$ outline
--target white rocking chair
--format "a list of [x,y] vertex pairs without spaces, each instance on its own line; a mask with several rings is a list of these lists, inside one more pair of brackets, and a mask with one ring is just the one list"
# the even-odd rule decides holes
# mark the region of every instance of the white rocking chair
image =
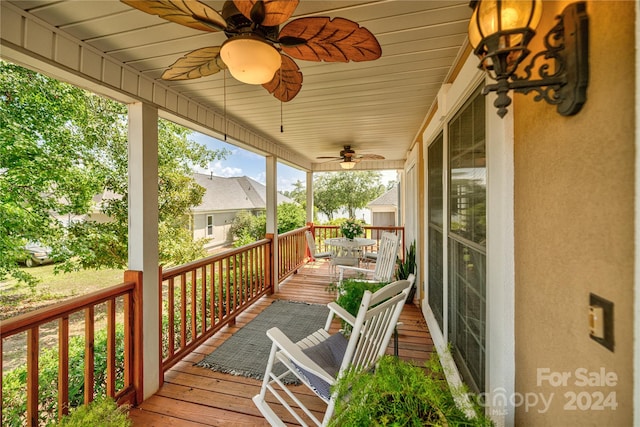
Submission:
[[[307,422],[302,417],[301,410],[316,426],[326,426],[333,414],[335,401],[330,387],[351,367],[360,370],[372,368],[385,353],[412,284],[409,280],[401,280],[389,284],[376,292],[365,291],[357,316],[353,316],[334,302],[329,304],[330,313],[324,327],[295,344],[278,328],[272,328],[266,333],[273,342],[261,390],[253,399],[261,414],[274,426],[285,426],[284,422],[271,407],[266,398],[267,391],[271,392],[302,426],[308,426]],[[323,419],[319,420],[281,380],[287,373],[292,373],[327,404]],[[335,314],[353,327],[348,339],[340,332],[330,335],[328,332]],[[278,376],[271,371],[276,361],[283,363],[287,369],[285,373]],[[292,407],[291,401],[298,409]]]
[[375,270],[357,267],[338,265],[339,275],[339,285],[343,281],[345,270],[359,272],[365,275],[364,281],[377,282],[390,282],[395,272],[399,240],[399,236],[390,232],[383,232],[381,238],[379,248],[376,258]]

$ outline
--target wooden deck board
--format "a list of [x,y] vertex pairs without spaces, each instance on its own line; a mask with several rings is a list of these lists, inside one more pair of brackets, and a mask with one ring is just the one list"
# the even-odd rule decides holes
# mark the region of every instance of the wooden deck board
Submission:
[[[315,264],[309,264],[280,285],[278,293],[264,297],[253,306],[238,317],[235,325],[226,327],[180,361],[165,374],[164,384],[158,392],[137,407],[131,409],[130,414],[134,426],[183,426],[187,427],[218,426],[255,426],[268,425],[250,399],[258,393],[262,381],[213,371],[193,365],[198,362],[256,316],[274,300],[279,299],[325,304],[333,300],[334,296],[325,289],[331,282],[327,263],[321,262]],[[420,309],[412,303],[407,303],[403,311],[398,328],[399,357],[422,367],[434,350],[433,343]],[[315,411],[323,411],[323,402],[301,385],[302,400]],[[289,414],[279,405],[272,405],[288,424],[297,425]],[[393,354],[393,338],[387,353]]]

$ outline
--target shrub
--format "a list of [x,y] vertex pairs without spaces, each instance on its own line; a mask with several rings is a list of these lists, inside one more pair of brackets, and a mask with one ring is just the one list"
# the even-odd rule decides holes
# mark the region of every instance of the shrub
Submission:
[[68,415],[62,418],[58,426],[63,427],[127,427],[132,426],[132,422],[128,417],[128,407],[124,406],[119,407],[113,399],[109,398],[101,398],[94,401],[88,405],[84,405],[74,410]]
[[491,421],[479,414],[474,418],[469,418],[456,406],[454,398],[444,377],[441,366],[434,355],[426,365],[426,372],[420,368],[391,356],[384,356],[373,373],[366,371],[356,372],[350,371],[336,383],[338,393],[334,415],[331,421],[330,426],[421,426],[427,425],[472,426],[491,426]]

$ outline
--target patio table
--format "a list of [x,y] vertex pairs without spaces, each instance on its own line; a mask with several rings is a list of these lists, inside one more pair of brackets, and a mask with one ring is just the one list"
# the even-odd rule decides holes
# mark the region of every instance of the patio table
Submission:
[[324,241],[325,245],[337,248],[336,255],[332,260],[334,265],[348,265],[357,266],[360,258],[360,254],[363,248],[374,245],[378,242],[375,239],[361,238],[348,239],[343,237],[337,238],[329,238]]

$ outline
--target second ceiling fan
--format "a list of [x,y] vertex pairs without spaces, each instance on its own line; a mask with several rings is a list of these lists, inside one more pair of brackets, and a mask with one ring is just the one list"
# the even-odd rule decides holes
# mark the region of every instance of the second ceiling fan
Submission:
[[294,98],[302,87],[302,74],[298,66],[292,58],[310,61],[345,62],[352,61],[358,62],[378,59],[381,55],[381,47],[371,32],[357,23],[344,18],[310,17],[294,19],[281,29],[278,27],[290,18],[299,4],[299,0],[226,0],[221,14],[198,0],[120,0],[125,4],[142,11],[188,27],[210,32],[223,31],[228,38],[221,46],[207,47],[192,51],[176,61],[161,77],[166,80],[179,80],[192,79],[210,75],[227,68],[236,79],[249,84],[260,84],[282,102],[287,102]]
[[357,163],[363,160],[384,160],[386,157],[376,154],[358,154],[352,149],[350,145],[345,145],[343,149],[337,157],[327,156],[321,156],[316,158],[320,160],[339,161],[340,165],[343,169],[352,169],[355,165]]

